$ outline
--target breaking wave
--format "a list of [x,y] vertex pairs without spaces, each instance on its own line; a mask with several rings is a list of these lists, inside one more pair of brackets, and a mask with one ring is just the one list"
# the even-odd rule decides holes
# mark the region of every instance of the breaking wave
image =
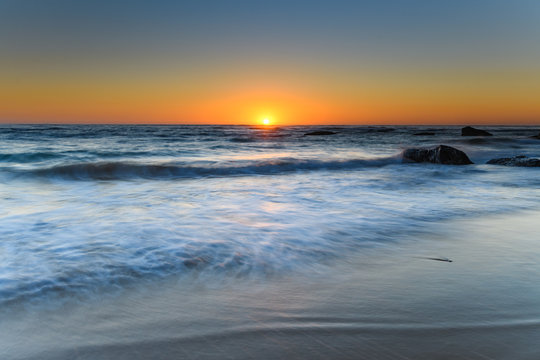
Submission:
[[331,161],[292,159],[271,160],[252,162],[236,162],[206,166],[187,165],[167,163],[163,164],[145,164],[133,162],[89,162],[55,166],[30,170],[17,170],[19,174],[34,176],[58,178],[69,180],[127,180],[140,178],[157,180],[162,179],[217,177],[256,175],[276,175],[294,172],[326,170],[351,170],[366,167],[380,167],[401,162],[400,156],[379,158],[337,160]]

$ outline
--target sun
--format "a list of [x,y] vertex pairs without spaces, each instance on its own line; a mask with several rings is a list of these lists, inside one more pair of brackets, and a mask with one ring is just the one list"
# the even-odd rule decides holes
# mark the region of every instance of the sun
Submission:
[[270,124],[270,120],[268,118],[264,118],[262,121],[263,125],[268,125]]

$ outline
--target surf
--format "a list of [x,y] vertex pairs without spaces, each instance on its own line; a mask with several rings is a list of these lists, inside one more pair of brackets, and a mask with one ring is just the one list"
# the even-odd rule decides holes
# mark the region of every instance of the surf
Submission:
[[71,180],[120,180],[143,179],[155,180],[186,179],[214,177],[250,176],[263,175],[276,175],[299,172],[312,171],[336,171],[378,167],[400,163],[400,156],[387,157],[334,160],[316,160],[291,158],[256,161],[231,161],[206,166],[193,164],[157,163],[141,163],[126,161],[115,161],[107,162],[103,161],[66,164],[27,170],[16,169],[11,172],[19,176]]

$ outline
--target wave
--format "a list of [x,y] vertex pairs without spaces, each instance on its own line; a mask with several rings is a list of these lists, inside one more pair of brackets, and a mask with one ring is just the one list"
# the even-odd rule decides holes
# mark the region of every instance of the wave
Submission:
[[[301,247],[295,242],[265,246],[266,253],[262,253],[256,242],[245,244],[235,241],[217,241],[207,242],[203,240],[185,241],[178,237],[172,246],[159,238],[160,234],[156,233],[157,237],[152,243],[132,241],[128,244],[119,244],[117,237],[97,242],[85,241],[67,246],[55,246],[54,252],[45,251],[49,256],[54,257],[54,261],[45,260],[40,264],[49,267],[47,272],[36,272],[33,268],[27,269],[23,267],[0,279],[0,306],[28,301],[38,298],[58,299],[76,296],[87,296],[105,289],[109,292],[123,288],[133,283],[165,279],[171,276],[193,274],[197,276],[208,274],[213,278],[222,276],[227,277],[273,276],[281,270],[304,264],[321,264],[335,257],[335,250],[321,245],[323,238],[311,243],[303,243]],[[36,256],[35,251],[44,252],[41,248],[28,251],[30,259]]]
[[290,159],[270,160],[254,162],[240,162],[227,165],[205,166],[166,164],[145,164],[130,162],[89,162],[55,166],[30,170],[15,170],[18,174],[32,176],[58,178],[70,180],[127,180],[140,178],[157,180],[163,179],[217,177],[256,175],[277,175],[287,173],[303,171],[332,170],[350,170],[368,167],[380,167],[401,162],[401,158],[397,156],[381,158],[336,160],[327,161],[317,160]]
[[0,305],[14,303],[49,296],[54,297],[75,296],[79,294],[86,295],[104,288],[111,289],[126,286],[137,281],[150,281],[193,271],[210,271],[215,275],[232,273],[236,276],[247,275],[251,272],[257,271],[261,272],[265,270],[254,258],[238,253],[232,252],[225,245],[221,249],[201,247],[197,252],[191,254],[185,251],[179,250],[168,252],[164,249],[140,249],[132,254],[133,259],[126,258],[123,262],[114,263],[96,259],[92,264],[86,263],[71,264],[66,258],[58,258],[63,268],[45,276],[36,275],[32,278],[22,276],[16,281],[0,281]]

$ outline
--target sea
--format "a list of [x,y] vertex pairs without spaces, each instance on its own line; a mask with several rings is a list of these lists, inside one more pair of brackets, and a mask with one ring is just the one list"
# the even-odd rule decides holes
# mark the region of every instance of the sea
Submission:
[[[443,359],[540,359],[540,169],[485,164],[489,159],[521,155],[540,158],[538,127],[484,126],[493,136],[463,137],[460,126],[245,126],[167,125],[0,125],[0,359]],[[404,162],[401,156],[403,149],[435,146],[441,143],[464,151],[475,164],[462,166]],[[326,135],[308,135],[315,131],[333,132]]]

